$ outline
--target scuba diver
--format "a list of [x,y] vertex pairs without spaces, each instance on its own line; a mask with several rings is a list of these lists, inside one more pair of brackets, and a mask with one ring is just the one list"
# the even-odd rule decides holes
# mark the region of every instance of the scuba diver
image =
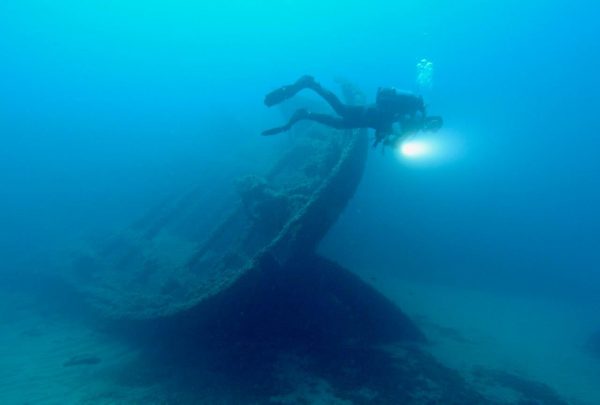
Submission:
[[[375,140],[373,146],[377,146],[382,141],[387,145],[394,143],[402,136],[422,130],[437,131],[443,124],[442,118],[438,116],[427,116],[425,106],[422,97],[409,93],[401,92],[393,88],[382,88],[378,90],[375,103],[366,105],[349,105],[342,103],[334,93],[324,88],[311,76],[305,75],[292,84],[281,87],[267,94],[264,101],[266,106],[270,107],[280,103],[292,97],[303,89],[311,89],[324,99],[333,109],[338,116],[311,112],[306,109],[299,109],[292,115],[287,124],[264,131],[263,135],[273,135],[290,130],[295,123],[304,120],[308,120],[320,123],[333,128],[340,129],[371,128],[375,130]],[[399,123],[401,127],[400,133],[394,133],[393,127],[394,123]]]

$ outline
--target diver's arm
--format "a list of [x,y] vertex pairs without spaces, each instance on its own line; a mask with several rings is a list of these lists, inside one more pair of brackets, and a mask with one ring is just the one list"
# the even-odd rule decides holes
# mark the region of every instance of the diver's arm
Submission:
[[420,114],[421,119],[424,121],[427,115],[426,107],[424,103],[418,110],[417,112],[421,113]]
[[405,131],[405,125],[402,124],[402,121],[398,121],[394,123],[393,128],[393,135],[399,137],[403,135]]

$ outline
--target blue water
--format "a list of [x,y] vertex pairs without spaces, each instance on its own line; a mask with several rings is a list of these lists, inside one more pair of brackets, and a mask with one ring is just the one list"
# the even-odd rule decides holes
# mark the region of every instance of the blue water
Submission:
[[[381,284],[408,282],[453,288],[454,294],[466,289],[522,299],[563,303],[575,313],[593,313],[600,308],[600,189],[600,121],[596,118],[600,104],[599,5],[593,1],[391,1],[281,0],[202,2],[180,1],[65,1],[3,0],[0,4],[0,273],[6,281],[22,274],[56,271],[58,261],[82,242],[123,228],[166,198],[202,182],[208,189],[226,167],[249,172],[260,166],[263,158],[278,153],[289,135],[263,138],[259,132],[282,122],[281,111],[264,108],[263,94],[308,73],[337,92],[336,78],[348,79],[373,99],[378,86],[391,86],[423,93],[430,112],[444,116],[445,127],[435,135],[416,135],[438,147],[439,155],[408,157],[391,150],[371,150],[366,172],[354,199],[324,240],[319,251],[366,278],[385,280]],[[432,88],[424,89],[418,86],[416,64],[424,57],[434,64]],[[591,404],[600,394],[573,390],[567,397]],[[591,331],[600,329],[586,318],[572,327]],[[520,327],[507,322],[516,336]],[[588,344],[583,336],[573,346]],[[18,403],[14,397],[0,402]]]

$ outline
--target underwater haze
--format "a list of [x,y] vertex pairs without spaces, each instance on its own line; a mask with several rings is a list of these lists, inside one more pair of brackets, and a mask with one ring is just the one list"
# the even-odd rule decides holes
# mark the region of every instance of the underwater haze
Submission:
[[[110,359],[129,358],[120,338],[90,338],[89,323],[70,320],[68,312],[60,307],[50,316],[42,295],[52,300],[63,291],[53,283],[32,287],[39,279],[53,279],[76,251],[126,227],[168,199],[197,186],[216,196],[238,176],[262,171],[293,142],[293,132],[263,138],[261,131],[286,122],[289,110],[264,107],[264,94],[307,73],[340,95],[339,82],[348,80],[374,102],[378,87],[395,87],[423,95],[430,114],[443,116],[444,126],[439,132],[411,135],[412,146],[370,148],[365,171],[353,198],[318,247],[319,254],[351,270],[408,313],[431,340],[430,354],[463,375],[478,367],[505,371],[538,383],[557,394],[504,402],[600,404],[600,76],[599,38],[600,3],[586,0],[554,1],[225,0],[217,2],[108,0],[1,0],[0,7],[0,303],[4,326],[0,326],[0,403],[135,403],[143,397],[144,383],[130,385],[135,397],[96,397],[80,388],[91,381],[89,390],[110,391],[100,355],[85,358],[81,366],[53,371],[46,358],[71,357],[68,347],[83,347],[83,353],[110,353]],[[160,385],[187,394],[154,400],[158,403],[214,403],[190,395],[191,386],[160,375],[150,378],[153,391]],[[336,400],[319,398],[313,391],[302,399],[271,399],[262,403],[356,403],[339,393]],[[299,94],[294,106],[315,101],[310,91]],[[419,80],[419,64],[425,58],[433,70]],[[217,209],[220,199],[207,198],[206,212]],[[48,354],[57,340],[63,342],[59,352]],[[30,398],[22,389],[32,383]]]

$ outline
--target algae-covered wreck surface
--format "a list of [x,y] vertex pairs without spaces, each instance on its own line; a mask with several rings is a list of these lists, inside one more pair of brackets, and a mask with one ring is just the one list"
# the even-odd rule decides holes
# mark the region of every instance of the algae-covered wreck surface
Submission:
[[[253,277],[253,273],[260,271],[259,261],[267,255],[284,264],[293,257],[312,252],[320,239],[335,220],[353,193],[361,177],[368,147],[366,131],[336,131],[314,128],[295,137],[293,143],[266,174],[241,177],[231,184],[231,192],[220,195],[208,194],[199,189],[167,203],[102,243],[76,255],[69,278],[92,305],[109,317],[125,319],[148,319],[164,317],[185,311],[229,289],[235,284]],[[219,199],[218,209],[206,210],[215,206],[214,199]]]

